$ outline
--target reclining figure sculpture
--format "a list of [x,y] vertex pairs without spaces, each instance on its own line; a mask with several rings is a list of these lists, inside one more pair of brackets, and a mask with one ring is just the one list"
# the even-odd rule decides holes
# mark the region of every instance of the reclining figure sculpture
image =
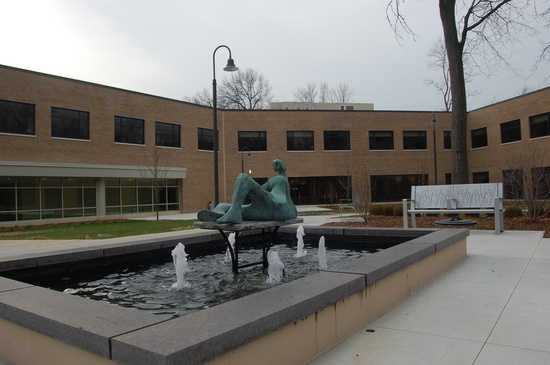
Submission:
[[[286,167],[282,160],[277,159],[273,161],[273,168],[278,175],[270,178],[267,183],[260,185],[249,176],[243,173],[238,176],[233,189],[232,204],[222,203],[218,204],[213,210],[202,210],[198,212],[198,219],[201,221],[210,222],[240,224],[243,220],[250,221],[281,221],[297,218],[297,211],[290,195],[290,186],[286,174]],[[248,195],[251,200],[251,204],[243,206],[244,201]]]

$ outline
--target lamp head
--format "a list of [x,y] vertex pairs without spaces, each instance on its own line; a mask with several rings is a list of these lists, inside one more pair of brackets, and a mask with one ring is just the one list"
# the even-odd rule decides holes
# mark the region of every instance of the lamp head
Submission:
[[240,70],[235,66],[234,60],[231,58],[229,58],[227,62],[226,68],[225,66],[223,69],[225,71],[232,72]]
[[437,122],[435,118],[435,113],[433,112],[431,124],[433,126],[437,125]]

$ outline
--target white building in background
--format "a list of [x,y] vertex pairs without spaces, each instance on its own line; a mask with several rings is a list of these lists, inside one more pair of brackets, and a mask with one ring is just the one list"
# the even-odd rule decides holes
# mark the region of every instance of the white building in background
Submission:
[[344,111],[363,110],[374,110],[374,103],[319,103],[297,102],[269,102],[269,109],[278,110],[340,110]]

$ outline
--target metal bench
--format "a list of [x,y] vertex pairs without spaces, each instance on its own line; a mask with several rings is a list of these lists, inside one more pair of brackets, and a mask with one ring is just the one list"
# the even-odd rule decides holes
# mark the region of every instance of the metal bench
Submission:
[[495,233],[499,234],[504,231],[503,204],[503,188],[502,183],[488,183],[486,184],[467,184],[445,185],[411,186],[411,193],[410,208],[408,208],[408,200],[403,198],[403,220],[404,228],[408,228],[408,215],[411,214],[412,227],[416,229],[416,214],[477,214],[481,213],[494,214],[495,226]]
[[[292,224],[303,223],[303,219],[300,218],[281,221],[245,221],[239,224],[221,224],[214,222],[194,222],[192,227],[204,229],[218,230],[223,237],[230,254],[232,262],[232,269],[233,273],[238,274],[238,269],[263,264],[264,269],[268,267],[267,254],[273,243],[274,236],[279,228],[279,227]],[[255,262],[242,265],[239,266],[238,262],[239,240],[239,233],[245,231],[254,230],[258,230],[261,229],[264,236],[268,232],[270,235],[269,239],[262,239],[262,261]],[[234,250],[226,233],[226,231],[235,233]]]

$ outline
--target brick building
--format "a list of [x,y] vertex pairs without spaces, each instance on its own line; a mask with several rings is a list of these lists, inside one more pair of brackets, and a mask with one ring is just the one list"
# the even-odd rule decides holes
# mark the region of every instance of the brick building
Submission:
[[[151,214],[154,210],[155,193],[152,167],[158,166],[164,178],[159,201],[161,211],[192,212],[206,208],[214,195],[212,109],[194,104],[0,65],[0,224],[12,224],[19,221],[74,219],[80,220],[115,215]],[[438,183],[450,181],[450,113],[426,111],[325,110],[222,110],[218,113],[220,201],[230,201],[235,177],[243,170],[261,183],[273,175],[271,160],[278,158],[286,163],[294,201],[298,204],[317,204],[334,203],[343,198],[353,198],[353,186],[366,179],[372,183],[374,200],[379,201],[396,201],[408,196],[411,185],[434,183],[434,146],[433,133],[435,129]],[[536,148],[542,156],[542,168],[550,165],[550,87],[469,112],[468,137],[471,182],[502,182],[502,171],[507,169],[507,156]],[[433,116],[437,121],[435,128],[431,123]]]

